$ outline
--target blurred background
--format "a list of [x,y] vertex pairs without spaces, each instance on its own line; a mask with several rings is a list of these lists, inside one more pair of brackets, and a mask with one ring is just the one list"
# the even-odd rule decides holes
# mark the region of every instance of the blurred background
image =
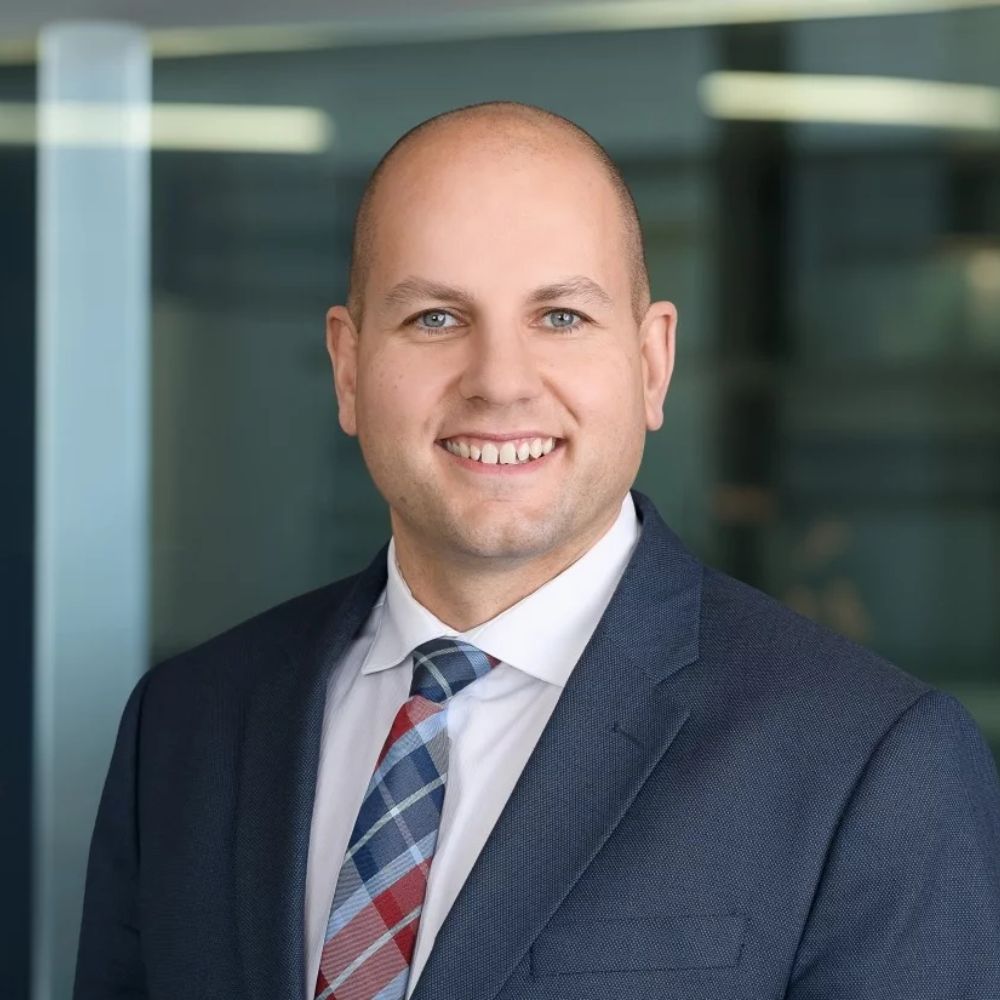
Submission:
[[[611,151],[632,187],[643,219],[654,294],[680,307],[678,363],[662,431],[650,437],[639,484],[699,555],[960,697],[1000,753],[1000,7],[996,3],[919,0],[640,0],[547,3],[423,0],[245,2],[231,12],[194,3],[9,0],[0,10],[0,587],[4,643],[0,684],[0,997],[63,1000],[70,992],[87,844],[121,706],[142,669],[290,596],[361,568],[387,535],[388,519],[352,441],[338,431],[323,336],[324,309],[344,298],[352,214],[369,169],[401,132],[438,111],[478,101],[507,98],[541,105],[579,122]],[[138,138],[69,140],[43,128],[46,103],[73,98],[73,73],[125,80],[133,106],[152,100],[151,125]],[[82,25],[57,24],[81,16],[130,22],[103,50]],[[114,70],[123,38],[126,72]]]

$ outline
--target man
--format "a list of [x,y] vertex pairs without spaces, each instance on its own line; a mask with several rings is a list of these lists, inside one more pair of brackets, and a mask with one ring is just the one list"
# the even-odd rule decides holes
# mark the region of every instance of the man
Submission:
[[582,998],[987,1000],[1000,994],[1000,793],[993,760],[966,712],[950,698],[695,560],[641,494],[631,492],[647,431],[659,428],[674,356],[675,307],[650,298],[635,207],[615,168],[587,133],[543,110],[501,102],[448,112],[405,135],[377,167],[358,212],[348,306],[330,309],[327,338],[343,430],[357,436],[369,471],[391,510],[392,539],[363,573],[287,602],[156,668],[141,680],[126,707],[93,840],[76,986],[78,997],[484,1000]]

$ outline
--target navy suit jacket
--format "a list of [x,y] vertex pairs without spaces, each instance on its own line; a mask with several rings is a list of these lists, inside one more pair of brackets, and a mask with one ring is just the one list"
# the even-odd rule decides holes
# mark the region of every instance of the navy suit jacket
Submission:
[[[553,715],[436,940],[412,1000],[932,1000],[1000,999],[1000,791],[994,761],[968,714],[956,701],[695,559],[681,544],[646,498],[635,492],[642,536],[613,598],[561,695]],[[92,841],[75,992],[76,1000],[149,997],[158,1000],[301,1000],[304,993],[304,896],[310,824],[327,679],[385,584],[385,548],[364,572],[286,602],[157,667],[141,679],[125,709]]]

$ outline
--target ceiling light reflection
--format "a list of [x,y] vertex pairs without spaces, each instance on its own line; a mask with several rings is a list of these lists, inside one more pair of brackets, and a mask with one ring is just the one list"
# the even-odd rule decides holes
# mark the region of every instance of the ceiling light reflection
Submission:
[[74,147],[150,146],[154,149],[217,152],[316,154],[327,150],[333,141],[334,125],[329,115],[318,108],[260,105],[179,104],[131,105],[65,102],[35,104],[23,103],[0,103],[0,145],[33,145],[38,140]]
[[722,119],[923,127],[966,130],[1000,131],[1000,88],[890,77],[796,74],[720,71],[707,74],[698,85],[699,97],[706,114]]

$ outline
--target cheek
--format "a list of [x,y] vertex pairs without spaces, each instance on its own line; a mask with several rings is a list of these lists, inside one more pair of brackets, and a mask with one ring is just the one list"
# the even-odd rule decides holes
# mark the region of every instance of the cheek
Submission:
[[372,358],[359,374],[358,385],[359,420],[380,437],[379,443],[391,447],[396,440],[421,434],[437,412],[437,401],[440,397],[439,375],[432,369],[428,369],[421,358],[414,358],[405,352],[391,355],[387,352]]
[[557,384],[562,385],[567,405],[575,412],[578,420],[592,432],[600,433],[610,441],[628,439],[634,425],[643,420],[643,408],[641,374],[637,360],[623,352],[602,351],[561,365],[553,374]]

